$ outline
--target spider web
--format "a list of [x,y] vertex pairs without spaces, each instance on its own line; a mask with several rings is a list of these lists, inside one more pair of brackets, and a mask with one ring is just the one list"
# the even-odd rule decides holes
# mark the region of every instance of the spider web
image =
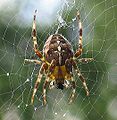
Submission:
[[[117,67],[117,13],[116,15],[117,8],[117,4],[116,0],[57,0],[56,2],[53,0],[43,0],[43,2],[39,0],[34,1],[32,0],[28,1],[24,0],[23,2],[14,0],[5,0],[4,2],[0,1],[0,17],[1,15],[0,24],[0,120],[60,120],[116,120],[117,118],[117,88],[117,73],[116,75]],[[44,76],[41,83],[35,96],[34,105],[30,105],[30,101],[35,82],[39,71],[40,65],[24,63],[24,58],[34,59],[38,59],[34,53],[31,35],[33,13],[36,8],[38,10],[37,17],[37,27],[38,41],[39,49],[42,51],[45,42],[49,35],[56,33],[60,33],[66,37],[69,40],[73,47],[74,51],[77,49],[78,31],[78,25],[76,19],[76,13],[79,9],[83,28],[83,53],[80,58],[94,58],[95,60],[87,64],[83,63],[84,64],[78,63],[78,66],[81,72],[86,79],[87,85],[90,91],[90,96],[86,97],[84,89],[80,81],[77,76],[73,76],[77,84],[77,88],[75,101],[70,105],[68,105],[68,99],[71,89],[66,89],[62,91],[57,89],[49,90],[47,92],[47,98],[48,102],[46,106],[43,106],[42,101],[42,87],[44,80]]]

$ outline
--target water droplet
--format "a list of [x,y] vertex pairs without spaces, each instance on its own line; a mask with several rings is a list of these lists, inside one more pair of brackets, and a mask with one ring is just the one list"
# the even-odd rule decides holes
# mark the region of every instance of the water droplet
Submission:
[[76,21],[76,17],[72,19],[73,22]]
[[35,107],[34,109],[36,112],[37,108],[37,107]]
[[7,73],[7,77],[8,76],[11,74]]
[[28,105],[29,104],[26,104],[26,108]]
[[58,15],[58,20],[60,24],[59,28],[60,26],[60,28],[67,25],[63,18],[61,17],[63,16]]
[[54,114],[57,115],[57,113]]
[[26,81],[27,82],[29,82],[30,81],[28,77]]
[[16,106],[19,108],[20,108],[20,105]]
[[67,116],[66,115],[66,114],[67,113],[63,114],[63,117]]

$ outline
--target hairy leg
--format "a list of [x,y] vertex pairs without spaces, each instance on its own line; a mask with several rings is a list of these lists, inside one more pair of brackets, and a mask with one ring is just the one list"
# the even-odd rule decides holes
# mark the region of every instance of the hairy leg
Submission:
[[31,103],[32,105],[34,101],[34,97],[37,91],[39,83],[40,83],[43,75],[44,70],[48,69],[45,67],[45,63],[43,63],[39,71],[39,73],[36,81],[34,87],[33,93],[31,99]]
[[72,92],[69,99],[69,103],[70,105],[73,101],[75,96],[76,88],[76,84],[74,80],[73,79],[71,84]]
[[83,77],[80,71],[77,66],[76,62],[73,60],[72,59],[72,63],[74,70],[75,68],[75,71],[77,74],[83,85],[85,89],[87,97],[88,95],[89,97],[89,92],[88,87],[87,87],[85,78]]
[[82,53],[82,24],[80,20],[80,14],[81,13],[77,12],[77,18],[79,26],[79,38],[78,42],[79,46],[75,54],[74,55],[75,57],[79,57]]
[[88,63],[94,61],[94,59],[92,58],[83,58],[76,60],[80,63]]
[[25,59],[24,62],[31,63],[41,64],[42,62],[38,60],[34,59]]
[[33,44],[33,48],[37,56],[43,61],[43,57],[41,53],[38,49],[37,38],[36,25],[36,14],[37,10],[35,10],[35,12],[33,20],[32,33]]
[[46,97],[46,91],[49,84],[49,79],[47,77],[43,86],[43,103],[45,106],[47,102]]

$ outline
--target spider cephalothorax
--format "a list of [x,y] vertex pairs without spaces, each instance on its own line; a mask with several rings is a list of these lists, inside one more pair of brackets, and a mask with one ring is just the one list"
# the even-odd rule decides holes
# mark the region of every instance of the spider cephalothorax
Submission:
[[[89,91],[88,89],[84,78],[80,72],[78,68],[76,63],[76,59],[81,55],[82,51],[82,25],[80,21],[80,16],[78,11],[77,13],[77,18],[79,25],[79,38],[78,42],[79,46],[76,52],[74,53],[71,45],[67,39],[60,34],[56,34],[50,35],[45,44],[43,48],[43,55],[38,49],[38,47],[36,33],[36,23],[35,18],[36,20],[36,15],[34,15],[33,26],[32,31],[32,35],[34,47],[34,50],[36,54],[40,59],[42,61],[26,59],[24,60],[28,62],[33,62],[38,64],[42,64],[40,68],[36,83],[35,84],[33,94],[31,99],[31,103],[33,103],[34,99],[38,86],[41,81],[43,75],[47,76],[46,77],[43,87],[43,100],[44,106],[46,103],[46,90],[48,86],[51,89],[55,87],[59,89],[70,88],[72,89],[72,92],[69,99],[69,103],[71,103],[72,102],[75,95],[75,90],[76,88],[75,81],[73,78],[73,69],[77,74],[82,82],[84,87],[86,91],[87,96],[89,95]],[[84,58],[80,59],[77,59],[81,62],[88,62],[94,60],[91,58]],[[36,14],[36,11],[35,12]]]

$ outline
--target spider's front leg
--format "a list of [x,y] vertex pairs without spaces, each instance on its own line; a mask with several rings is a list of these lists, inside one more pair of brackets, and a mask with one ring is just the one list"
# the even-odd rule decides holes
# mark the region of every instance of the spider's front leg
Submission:
[[43,63],[39,71],[39,73],[36,81],[34,87],[33,93],[31,99],[31,103],[32,105],[34,101],[34,97],[37,91],[39,83],[40,83],[43,75],[44,71],[46,71],[48,66],[47,65],[46,63]]
[[80,14],[81,13],[77,12],[77,18],[79,26],[79,38],[78,42],[79,46],[75,54],[74,55],[75,57],[79,57],[82,53],[82,24],[80,20]]
[[[44,61],[44,58],[40,51],[38,49],[37,38],[36,25],[36,14],[37,10],[35,10],[35,12],[33,20],[32,33],[33,44],[33,48],[35,52],[36,55],[43,61]],[[39,64],[41,63],[41,61],[29,59],[25,59],[24,62],[27,62]]]
[[33,23],[32,32],[33,46],[35,48],[33,48],[37,56],[43,61],[43,56],[39,50],[38,49],[37,38],[36,25],[36,14],[37,10],[35,10],[34,18],[33,19]]

